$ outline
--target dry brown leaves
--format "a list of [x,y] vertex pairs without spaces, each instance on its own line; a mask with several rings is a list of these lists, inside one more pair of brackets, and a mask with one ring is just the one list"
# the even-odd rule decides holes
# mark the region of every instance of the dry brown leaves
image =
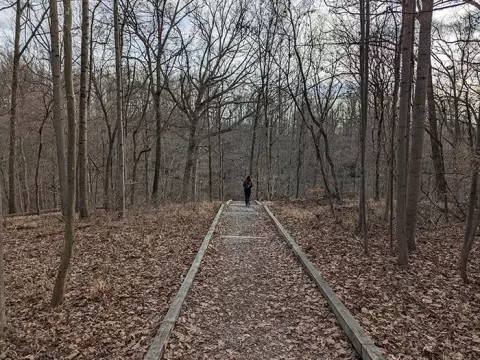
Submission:
[[124,221],[116,220],[113,215],[94,214],[91,220],[78,223],[74,253],[69,275],[64,306],[53,310],[49,304],[54,278],[63,244],[62,225],[57,215],[8,219],[5,242],[7,312],[9,327],[0,358],[23,359],[141,359],[179,287],[218,208],[218,204],[203,204],[193,205],[168,205],[154,210],[130,212]]
[[361,241],[355,234],[358,207],[353,203],[346,203],[336,210],[341,223],[335,223],[327,208],[308,201],[308,203],[279,203],[272,206],[277,217],[306,251],[310,258],[324,275],[342,300],[368,333],[373,337],[377,345],[384,349],[390,359],[480,359],[480,249],[477,241],[470,258],[469,271],[472,284],[464,285],[461,281],[456,268],[463,235],[463,223],[434,224],[427,215],[422,214],[417,237],[419,250],[411,256],[409,269],[403,270],[397,266],[395,255],[390,255],[388,229],[382,219],[382,205],[371,203],[369,213],[370,257],[363,256]]
[[[310,280],[283,241],[278,235],[265,212],[238,215],[227,210],[220,221],[192,290],[184,306],[165,356],[165,360],[184,359],[287,359],[291,360],[306,359],[355,359],[355,353],[318,290]],[[256,238],[228,238],[221,235],[256,236]]]

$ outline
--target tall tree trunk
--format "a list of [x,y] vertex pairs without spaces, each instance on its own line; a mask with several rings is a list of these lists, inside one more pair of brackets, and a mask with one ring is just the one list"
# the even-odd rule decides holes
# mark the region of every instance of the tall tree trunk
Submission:
[[271,124],[271,120],[268,114],[268,95],[269,97],[268,88],[268,77],[267,82],[264,89],[264,110],[265,132],[265,141],[264,146],[265,144],[266,166],[266,179],[265,183],[266,187],[266,194],[267,200],[271,200],[271,160],[272,162],[271,156],[270,145],[271,129],[270,131]]
[[303,159],[305,151],[306,144],[305,137],[305,122],[301,120],[300,121],[299,139],[298,150],[297,158],[296,179],[296,190],[295,195],[296,193],[296,199],[300,198],[299,197],[300,183],[301,172],[303,164]]
[[79,172],[78,176],[79,188],[79,208],[80,218],[87,218],[89,213],[88,198],[88,170],[87,159],[88,155],[87,150],[87,106],[88,92],[89,54],[89,0],[82,0],[82,29],[81,52],[80,94],[79,105],[79,116],[78,167]]
[[158,193],[160,186],[160,171],[162,156],[162,133],[161,128],[162,120],[160,110],[160,97],[155,95],[155,120],[156,124],[155,133],[155,160],[152,190],[152,199],[155,204],[158,204],[160,198]]
[[360,0],[360,7],[361,31],[360,65],[361,87],[361,126],[360,130],[361,138],[361,179],[359,205],[359,229],[361,230],[364,240],[364,253],[368,255],[368,244],[366,204],[366,166],[365,162],[366,152],[366,135],[367,125],[368,107],[369,63],[368,53],[369,49],[368,43],[369,39],[369,0]]
[[249,175],[253,175],[254,158],[256,141],[258,124],[260,116],[261,110],[261,92],[259,91],[257,96],[256,107],[255,115],[253,124],[252,135],[252,141],[250,150],[249,171]]
[[380,114],[378,123],[377,136],[377,145],[375,163],[375,200],[379,202],[380,196],[380,165],[382,145],[382,130],[384,126],[385,109],[384,98],[383,92],[380,96]]
[[68,150],[67,157],[68,175],[67,179],[68,189],[68,195],[66,207],[65,226],[65,242],[56,278],[51,302],[53,306],[58,306],[63,302],[66,278],[71,259],[73,249],[74,235],[75,202],[76,192],[76,129],[75,106],[75,98],[73,82],[73,77],[72,38],[71,34],[72,16],[71,0],[63,0],[64,12],[64,24],[63,28],[64,38],[64,52],[65,62],[64,71],[67,106],[68,130],[67,134],[68,138]]
[[212,153],[211,131],[211,128],[210,109],[207,109],[207,128],[208,134],[207,132],[208,140],[208,173],[209,179],[208,177],[209,187],[209,201],[212,202],[213,200],[213,184]]
[[40,201],[40,193],[39,184],[40,166],[41,158],[43,147],[43,139],[42,137],[43,127],[45,123],[46,118],[45,118],[40,127],[39,132],[39,146],[37,154],[37,158],[35,174],[35,191],[36,207],[36,211],[39,216],[40,214],[40,208],[41,210]]
[[195,139],[196,133],[196,125],[197,121],[195,117],[192,122],[190,128],[189,140],[187,150],[187,155],[184,173],[182,191],[182,201],[186,203],[189,199],[190,188],[192,175],[192,172],[196,147],[196,143]]
[[116,136],[116,128],[114,132],[109,140],[107,156],[105,165],[104,188],[104,202],[103,206],[106,211],[110,211],[112,208],[111,189],[111,185],[113,158],[113,148]]
[[403,9],[402,56],[402,68],[400,88],[399,123],[398,130],[397,167],[396,177],[397,181],[396,198],[397,202],[396,209],[396,237],[398,244],[398,263],[402,266],[408,265],[408,248],[405,230],[405,216],[406,198],[407,178],[405,170],[407,165],[407,120],[410,104],[410,100],[408,96],[409,90],[411,83],[411,60],[413,49],[412,37],[414,18],[414,4],[413,0],[405,0]]
[[67,167],[65,155],[65,143],[62,96],[62,88],[61,81],[62,77],[61,70],[61,61],[59,41],[59,32],[58,9],[56,0],[50,0],[50,19],[51,51],[50,55],[53,89],[53,117],[54,129],[56,140],[56,150],[58,166],[60,189],[60,202],[63,216],[66,216],[68,191],[67,178]]
[[123,105],[122,71],[122,67],[121,63],[122,59],[121,41],[120,36],[118,0],[114,0],[113,7],[114,26],[115,48],[115,61],[116,83],[116,125],[118,134],[117,137],[117,153],[118,159],[117,164],[118,168],[117,179],[117,192],[116,203],[119,214],[119,218],[123,218],[125,214],[125,168],[124,145]]
[[22,4],[22,0],[17,0],[15,22],[14,47],[13,62],[11,88],[11,97],[9,143],[9,151],[8,172],[9,186],[8,209],[9,213],[13,214],[17,212],[16,197],[15,170],[16,172],[16,125],[17,103],[17,99],[18,79],[20,63],[20,44],[21,26]]
[[191,184],[192,200],[193,202],[197,202],[198,194],[198,183],[197,185],[198,179],[198,174],[199,154],[199,146],[198,143],[195,147],[194,155],[194,159],[192,169],[192,177]]
[[[407,162],[406,172],[408,173],[409,159],[410,153],[411,128],[412,112],[412,108],[414,92],[413,90],[414,80],[415,56],[414,51],[416,26],[415,17],[416,6],[414,0],[413,7],[414,15],[412,28],[411,41],[413,45],[412,52],[411,61],[411,77],[407,94],[409,105],[407,115],[406,138],[406,164]],[[408,180],[408,175],[407,173],[407,182]]]
[[337,177],[334,163],[330,153],[330,149],[329,140],[325,131],[323,128],[323,124],[322,124],[319,129],[322,136],[324,140],[324,145],[325,157],[329,165],[330,170],[333,181],[334,188],[334,192],[333,195],[339,200],[341,200],[341,195],[339,189]]
[[422,162],[426,112],[426,100],[431,52],[431,31],[433,4],[433,0],[422,0],[422,9],[418,17],[420,24],[417,69],[417,74],[412,124],[411,151],[410,150],[408,173],[407,199],[405,217],[405,232],[409,251],[414,251],[416,248],[415,234],[421,183]]
[[156,129],[155,137],[156,143],[155,152],[154,175],[152,189],[152,199],[155,204],[159,204],[159,187],[161,181],[160,177],[161,167],[161,161],[162,151],[161,147],[162,143],[161,138],[162,137],[161,130],[161,122],[160,101],[159,96],[155,95],[154,98],[155,107]]
[[219,197],[220,201],[224,201],[224,180],[223,176],[224,170],[224,165],[223,160],[224,162],[223,143],[222,134],[221,129],[222,131],[221,114],[221,109],[219,105],[218,107],[217,112],[218,130],[218,135],[219,157],[219,180],[218,185],[219,183]]
[[2,189],[0,183],[0,334],[3,334],[6,326],[6,309],[5,305],[6,301],[5,292],[4,269],[4,237],[3,230],[4,220],[3,216]]
[[[442,146],[440,134],[438,132],[436,109],[434,96],[432,74],[432,69],[430,65],[429,73],[427,94],[428,100],[428,116],[430,132],[430,139],[432,158],[435,174],[435,190],[436,198],[443,200],[447,206],[446,196],[447,198],[447,189],[445,177],[445,167],[442,154]],[[449,210],[446,206],[445,211]]]
[[389,177],[389,188],[385,208],[384,217],[385,221],[389,220],[389,236],[390,250],[393,254],[393,212],[394,208],[393,204],[394,180],[395,140],[397,113],[398,94],[400,85],[400,71],[401,49],[403,34],[403,26],[400,32],[400,36],[396,36],[397,40],[394,64],[394,81],[393,98],[390,109],[391,118],[390,141]]
[[20,139],[20,147],[22,163],[21,172],[21,180],[20,187],[22,192],[23,204],[23,213],[28,213],[30,208],[30,194],[28,186],[27,177],[28,179],[27,163],[24,150],[23,141],[24,140]]
[[130,206],[134,207],[135,203],[136,190],[137,174],[137,170],[139,159],[140,161],[141,154],[137,156],[137,141],[136,139],[137,131],[134,131],[132,135],[133,147],[133,160],[134,162],[132,172],[132,181],[131,185],[130,202]]
[[[478,188],[480,149],[480,114],[475,116],[476,120],[476,128],[477,126],[475,147],[472,151],[474,156],[472,163],[473,167],[473,171],[471,179],[468,214],[466,221],[464,240],[459,260],[459,265],[460,275],[465,284],[468,282],[467,269],[469,255],[473,246],[477,227],[480,220],[480,204],[478,204]],[[476,212],[475,215],[475,205],[479,205]]]
[[159,199],[159,188],[162,181],[161,177],[162,163],[162,128],[161,105],[161,93],[162,89],[161,85],[162,47],[161,45],[163,28],[162,24],[163,8],[161,10],[157,0],[156,18],[157,26],[158,49],[155,57],[156,63],[156,68],[155,72],[156,76],[156,87],[155,92],[153,95],[155,108],[156,130],[156,148],[155,157],[154,174],[152,196],[154,203],[158,205]]

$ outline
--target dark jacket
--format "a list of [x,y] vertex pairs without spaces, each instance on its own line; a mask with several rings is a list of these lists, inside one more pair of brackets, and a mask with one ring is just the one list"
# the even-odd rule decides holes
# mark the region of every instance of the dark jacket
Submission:
[[252,187],[253,187],[253,182],[248,182],[246,179],[243,184],[244,191],[246,192],[250,192]]

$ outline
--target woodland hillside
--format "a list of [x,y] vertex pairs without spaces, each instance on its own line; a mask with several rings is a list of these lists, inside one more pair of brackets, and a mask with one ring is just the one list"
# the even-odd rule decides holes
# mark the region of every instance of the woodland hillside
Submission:
[[[145,261],[163,276],[154,280],[173,293],[214,217],[215,205],[243,197],[242,181],[249,175],[253,180],[252,199],[272,203],[302,245],[311,246],[327,277],[369,328],[363,308],[351,301],[351,294],[345,289],[352,273],[335,274],[329,271],[342,262],[327,252],[340,252],[359,270],[366,264],[373,266],[371,284],[386,291],[404,292],[419,277],[435,272],[431,291],[451,291],[446,298],[461,301],[468,311],[459,311],[463,329],[477,329],[479,259],[476,238],[480,220],[480,3],[475,0],[0,0],[0,214],[3,216],[0,240],[0,328],[13,331],[5,345],[16,356],[28,356],[23,343],[29,339],[27,302],[41,307],[35,314],[36,327],[44,321],[55,328],[65,316],[80,314],[71,308],[82,301],[78,294],[100,299],[115,283],[103,283],[101,277],[89,280],[96,271],[109,271],[107,258],[121,256],[123,263]],[[43,341],[43,335],[34,334],[36,351],[52,351],[53,359],[76,350]],[[465,340],[465,346],[455,349],[463,358],[478,358],[479,340]],[[144,284],[146,268],[119,285],[151,290],[154,283]],[[412,349],[407,356],[441,358],[434,349],[423,353],[424,342],[403,345]],[[382,282],[383,267],[395,274],[401,284],[387,291]],[[406,312],[422,299],[400,296]],[[333,249],[337,232],[348,238],[343,249]],[[124,341],[137,347],[148,346],[141,340],[144,333]],[[403,358],[390,338],[384,347]],[[162,292],[163,307],[172,297]],[[439,312],[428,304],[426,312]],[[369,330],[385,334],[387,328]],[[161,256],[161,266],[151,258]]]

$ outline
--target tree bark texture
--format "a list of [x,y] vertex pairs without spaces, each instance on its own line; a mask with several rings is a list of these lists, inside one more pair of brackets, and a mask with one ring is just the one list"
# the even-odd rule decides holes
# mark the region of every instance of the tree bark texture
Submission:
[[53,89],[53,115],[54,129],[56,140],[56,150],[59,174],[60,192],[60,200],[63,216],[66,216],[67,193],[68,189],[67,184],[67,167],[65,153],[65,143],[63,110],[62,87],[61,82],[62,78],[61,71],[61,63],[59,33],[58,9],[56,0],[50,0],[50,24],[51,46],[51,51],[50,55]]
[[116,84],[116,125],[118,134],[117,135],[117,167],[118,171],[117,176],[117,193],[116,200],[117,210],[119,214],[119,218],[123,218],[125,214],[125,167],[124,144],[123,106],[122,68],[122,61],[121,38],[119,22],[119,8],[118,0],[114,0],[113,7],[115,47],[115,62]]
[[79,208],[80,218],[87,218],[89,213],[88,198],[88,160],[87,113],[88,86],[89,63],[89,34],[90,30],[89,25],[89,0],[82,0],[82,29],[81,52],[80,94],[79,105],[79,129],[78,152],[78,168],[79,172],[78,176],[79,188]]
[[412,77],[411,59],[413,50],[413,44],[412,37],[414,18],[414,4],[413,0],[405,0],[403,8],[403,17],[402,56],[402,69],[400,87],[399,122],[398,130],[397,167],[396,177],[397,181],[396,198],[397,202],[396,209],[396,237],[398,245],[398,261],[399,265],[406,266],[408,263],[408,248],[405,230],[405,210],[406,206],[407,174],[406,170],[407,164],[407,120],[410,106],[409,89],[411,85]]
[[65,64],[64,68],[65,88],[67,103],[67,117],[68,121],[67,134],[68,147],[67,158],[67,174],[68,194],[66,207],[65,226],[65,242],[56,278],[51,302],[53,306],[58,306],[63,302],[66,278],[71,259],[73,249],[74,237],[75,202],[76,192],[76,136],[75,99],[73,80],[72,38],[71,34],[72,18],[71,0],[63,0],[64,12],[64,24],[63,28],[64,38],[64,52]]
[[428,81],[428,76],[430,67],[431,47],[431,32],[433,4],[433,0],[422,0],[422,9],[418,16],[420,24],[419,40],[415,94],[412,116],[411,148],[409,158],[407,194],[405,216],[405,230],[407,241],[408,250],[413,252],[416,248],[416,242],[415,238],[417,217],[421,183],[424,135],[425,131],[426,104]]

